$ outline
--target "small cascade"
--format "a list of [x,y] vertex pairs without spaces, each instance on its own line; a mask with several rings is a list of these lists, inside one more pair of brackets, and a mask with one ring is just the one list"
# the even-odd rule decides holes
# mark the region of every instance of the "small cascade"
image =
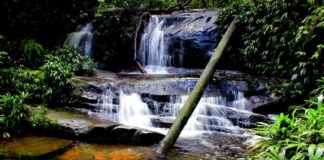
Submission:
[[136,126],[141,127],[139,126],[148,127],[152,127],[152,124],[149,117],[148,116],[152,115],[152,114],[147,104],[142,101],[140,95],[135,93],[127,94],[126,94],[122,91],[120,91],[120,98],[119,102],[120,102],[119,106],[120,106],[119,110],[117,113],[119,122],[134,126]]
[[91,57],[92,55],[92,44],[93,36],[92,29],[92,25],[93,24],[89,23],[82,27],[78,27],[77,31],[69,34],[67,38],[64,43],[64,44],[72,46],[76,48],[80,48],[83,52],[86,55]]
[[246,98],[245,98],[243,93],[241,92],[233,92],[232,94],[234,95],[234,99],[236,99],[232,102],[232,106],[234,106],[234,108],[241,110],[246,110],[245,104],[246,104],[247,102]]
[[[184,129],[186,131],[200,131],[204,130],[207,131],[212,131],[213,129],[209,127],[214,125],[220,127],[234,127],[233,123],[225,117],[227,116],[223,114],[219,110],[211,111],[207,111],[209,110],[205,107],[209,104],[212,104],[217,105],[226,106],[226,98],[221,96],[216,96],[218,97],[202,97],[196,108]],[[188,95],[185,95],[181,96],[176,96],[170,99],[170,102],[166,104],[165,109],[171,113],[163,113],[163,115],[169,115],[174,119],[177,117],[179,112],[181,108],[189,97]]]
[[95,111],[99,113],[100,114],[96,114],[96,116],[103,119],[107,119],[126,124],[133,126],[153,127],[152,126],[152,124],[150,120],[147,116],[152,115],[152,114],[148,107],[146,103],[142,102],[140,95],[135,93],[127,94],[124,91],[120,90],[119,93],[114,92],[111,88],[109,88],[105,90],[105,91],[102,95],[102,97],[98,102],[96,106],[97,110]]
[[[96,108],[95,112],[89,114],[97,117],[110,120],[128,125],[145,128],[165,130],[170,127],[172,123],[178,115],[181,108],[187,100],[188,95],[177,95],[161,96],[157,99],[147,95],[138,93],[129,93],[129,90],[125,87],[117,89],[118,87],[109,85],[103,87],[104,92],[96,105]],[[249,122],[249,117],[240,117],[239,113],[251,113],[244,110],[246,101],[242,92],[233,92],[234,100],[228,100],[227,98],[220,95],[214,96],[203,96],[200,101],[197,107],[184,129],[186,131],[197,131],[201,132],[210,131],[216,131],[234,133],[239,133],[240,130],[238,121]]]

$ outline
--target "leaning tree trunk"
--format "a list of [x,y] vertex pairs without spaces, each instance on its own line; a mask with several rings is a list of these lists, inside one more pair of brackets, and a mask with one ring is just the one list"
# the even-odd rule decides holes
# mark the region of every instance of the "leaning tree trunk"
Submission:
[[213,56],[212,56],[203,72],[193,90],[180,111],[180,112],[167,134],[161,142],[156,152],[157,152],[158,156],[163,157],[171,148],[175,143],[180,134],[190,117],[200,100],[207,85],[212,78],[216,70],[216,65],[221,57],[227,44],[235,29],[235,19],[231,24],[214,52]]

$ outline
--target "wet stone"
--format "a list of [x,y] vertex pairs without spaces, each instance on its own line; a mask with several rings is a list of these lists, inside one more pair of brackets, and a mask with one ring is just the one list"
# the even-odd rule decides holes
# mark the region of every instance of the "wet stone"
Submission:
[[62,139],[53,137],[30,135],[22,138],[15,138],[7,140],[4,140],[0,141],[0,159],[36,159],[49,156],[63,152],[71,146],[74,142],[71,140]]

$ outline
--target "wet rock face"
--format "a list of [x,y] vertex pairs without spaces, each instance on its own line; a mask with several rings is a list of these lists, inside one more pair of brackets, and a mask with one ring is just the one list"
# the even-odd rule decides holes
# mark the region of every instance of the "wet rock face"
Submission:
[[[194,87],[202,70],[194,69],[173,69],[168,74],[162,75],[124,74],[111,75],[97,74],[98,79],[90,79],[79,77],[82,79],[88,81],[82,88],[84,88],[80,95],[89,100],[84,101],[83,105],[78,105],[74,107],[80,109],[85,109],[85,112],[96,118],[110,119],[118,122],[121,118],[123,123],[133,123],[127,119],[135,114],[135,112],[127,116],[126,122],[124,112],[126,106],[136,108],[143,105],[149,109],[150,113],[145,111],[141,112],[140,119],[152,122],[147,126],[144,124],[137,127],[150,127],[162,129],[170,128],[180,108],[187,98],[190,92]],[[272,96],[267,93],[266,84],[273,85],[278,83],[272,80],[263,79],[251,76],[237,71],[217,70],[212,80],[207,87],[199,105],[196,110],[198,110],[197,114],[192,116],[198,121],[192,126],[194,130],[219,132],[241,134],[245,131],[240,128],[249,128],[256,127],[257,122],[273,123],[273,121],[265,115],[275,112],[275,106],[280,103],[281,97]],[[90,99],[97,99],[96,103],[92,103]],[[263,112],[264,108],[268,108],[267,112]],[[130,136],[124,136],[124,134],[118,134],[123,136],[130,138]],[[130,134],[135,134],[133,130]],[[125,110],[131,110],[130,107]]]
[[193,56],[208,57],[216,46],[218,39],[218,34],[216,28],[217,12],[213,11],[198,11],[196,12],[178,13],[174,13],[171,15],[165,17],[165,34],[167,39],[170,43],[169,46],[169,50],[171,54],[190,54],[187,56]]
[[[216,29],[216,20],[219,12],[210,10],[190,10],[192,11],[180,12],[164,15],[151,15],[150,19],[143,26],[143,30],[141,34],[141,41],[138,53],[142,64],[147,65],[170,66],[183,67],[200,68],[204,67],[216,47],[218,43],[219,35]],[[159,57],[161,59],[155,59]]]
[[43,128],[42,131],[43,133],[61,137],[68,138],[80,141],[88,142],[103,143],[113,143],[145,145],[151,145],[159,142],[164,136],[162,134],[147,130],[120,124],[111,121],[94,119],[76,111],[72,112],[68,110],[64,109],[55,110],[50,108],[47,112],[46,117],[49,119],[57,122],[56,126],[49,128]]
[[[163,107],[166,103],[170,101],[170,98],[181,95],[188,95],[195,86],[199,77],[202,72],[200,69],[168,69],[169,74],[163,75],[152,75],[130,74],[120,74],[118,78],[115,78],[107,80],[100,77],[106,77],[101,74],[97,74],[100,78],[96,80],[83,79],[89,82],[83,86],[83,91],[79,93],[87,104],[94,104],[99,100],[106,89],[110,89],[115,93],[114,104],[118,104],[119,89],[129,93],[139,93],[143,101],[151,108],[157,105]],[[270,86],[278,84],[278,82],[273,80],[257,78],[241,72],[225,70],[217,70],[214,75],[213,79],[207,87],[203,95],[210,97],[221,96],[225,97],[229,101],[233,101],[235,98],[232,92],[241,92],[246,100],[244,109],[248,111],[253,111],[264,114],[275,113],[277,112],[276,106],[278,105],[282,107],[283,99],[285,97],[277,96],[273,96],[267,93],[266,84]],[[94,108],[91,105],[87,107]]]

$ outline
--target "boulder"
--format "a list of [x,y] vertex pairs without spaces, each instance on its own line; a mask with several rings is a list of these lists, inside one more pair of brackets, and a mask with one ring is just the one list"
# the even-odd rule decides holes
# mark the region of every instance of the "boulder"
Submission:
[[160,142],[164,137],[164,135],[156,132],[154,132],[147,130],[138,130],[134,133],[132,141],[134,144],[145,145],[150,145],[155,144],[151,142]]
[[46,118],[53,121],[57,122],[56,125],[41,129],[42,133],[43,133],[59,137],[67,138],[80,141],[102,143],[115,143],[128,144],[147,145],[157,143],[161,140],[164,135],[162,134],[144,129],[138,128],[117,123],[107,120],[101,120],[94,118],[92,118],[75,110],[75,112],[67,109],[61,108],[59,109],[50,109],[47,111]]

